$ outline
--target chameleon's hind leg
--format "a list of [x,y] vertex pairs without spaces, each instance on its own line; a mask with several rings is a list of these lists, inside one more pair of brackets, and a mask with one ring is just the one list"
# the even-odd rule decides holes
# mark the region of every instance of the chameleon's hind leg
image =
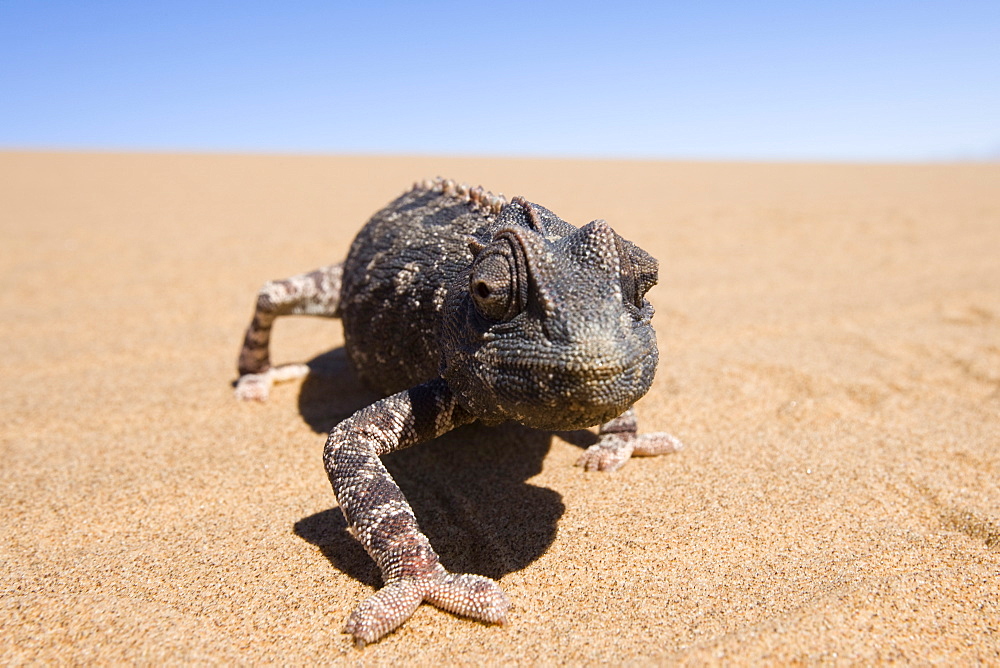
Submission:
[[575,465],[584,467],[588,471],[614,471],[621,467],[631,456],[652,456],[675,452],[683,448],[683,442],[670,434],[661,432],[638,435],[634,409],[630,408],[620,416],[600,426],[598,442],[590,447],[581,455]]
[[259,290],[254,316],[247,330],[239,357],[238,368],[240,375],[235,391],[236,398],[243,400],[266,400],[273,382],[304,377],[310,369],[304,364],[290,364],[271,367],[269,349],[271,328],[277,317],[287,315],[311,315],[336,318],[339,303],[343,269],[342,262],[282,280],[269,281]]

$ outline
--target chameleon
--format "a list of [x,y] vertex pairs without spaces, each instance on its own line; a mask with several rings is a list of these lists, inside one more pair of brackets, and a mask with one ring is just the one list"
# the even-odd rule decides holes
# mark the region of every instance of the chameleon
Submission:
[[578,229],[540,205],[439,178],[418,183],[374,215],[354,238],[345,261],[262,286],[239,356],[235,395],[240,400],[266,400],[274,382],[303,377],[310,371],[306,364],[270,365],[270,329],[279,315],[311,315],[341,318],[348,360],[359,379],[384,397],[335,425],[322,452],[325,469],[350,530],[382,571],[383,586],[351,612],[344,629],[359,647],[376,641],[402,625],[423,602],[484,623],[504,624],[511,602],[496,581],[482,576],[448,572],[420,528],[411,508],[379,457],[428,440],[475,420],[491,426],[510,420],[541,430],[574,430],[600,425],[596,443],[585,450],[576,464],[589,471],[615,471],[632,456],[665,454],[682,448],[681,441],[667,433],[638,434],[633,404],[650,389],[658,361],[652,306],[644,295],[658,280],[658,261],[598,219]]

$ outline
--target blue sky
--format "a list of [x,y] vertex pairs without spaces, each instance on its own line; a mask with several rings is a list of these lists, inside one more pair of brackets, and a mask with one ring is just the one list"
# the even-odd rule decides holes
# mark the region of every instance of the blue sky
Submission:
[[0,0],[0,148],[564,156],[686,159],[890,161],[1000,159],[1000,1],[818,2],[491,2],[238,2],[133,0],[129,2]]

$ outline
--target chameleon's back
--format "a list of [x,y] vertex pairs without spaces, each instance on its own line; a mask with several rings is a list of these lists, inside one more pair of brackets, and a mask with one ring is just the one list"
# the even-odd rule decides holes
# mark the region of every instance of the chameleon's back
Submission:
[[504,200],[479,189],[467,189],[450,181],[437,180],[419,184],[375,214],[355,238],[345,262],[339,312],[343,321],[347,353],[359,378],[373,389],[388,395],[437,377],[441,353],[437,341],[441,323],[441,312],[448,284],[474,260],[468,244],[470,238],[481,238],[490,224],[494,223]]

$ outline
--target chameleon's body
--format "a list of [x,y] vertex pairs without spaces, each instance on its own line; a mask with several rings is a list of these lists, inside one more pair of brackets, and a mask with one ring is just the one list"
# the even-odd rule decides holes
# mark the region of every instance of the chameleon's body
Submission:
[[359,644],[375,641],[405,621],[422,601],[483,621],[503,622],[509,602],[496,583],[482,576],[449,574],[441,564],[379,456],[433,438],[473,419],[493,424],[508,420],[543,429],[573,429],[602,424],[598,442],[583,454],[580,464],[589,469],[610,470],[621,466],[632,455],[674,452],[681,444],[668,434],[637,435],[631,405],[649,389],[656,368],[657,348],[650,322],[653,311],[643,294],[657,281],[657,261],[598,220],[578,230],[540,206],[439,180],[419,184],[373,216],[355,239],[345,262],[264,286],[240,356],[237,397],[264,400],[273,381],[306,374],[305,365],[270,366],[268,351],[269,333],[275,316],[309,314],[343,318],[346,350],[358,377],[387,397],[355,413],[332,429],[323,458],[338,501],[353,531],[382,570],[385,586],[353,612],[346,627]]

